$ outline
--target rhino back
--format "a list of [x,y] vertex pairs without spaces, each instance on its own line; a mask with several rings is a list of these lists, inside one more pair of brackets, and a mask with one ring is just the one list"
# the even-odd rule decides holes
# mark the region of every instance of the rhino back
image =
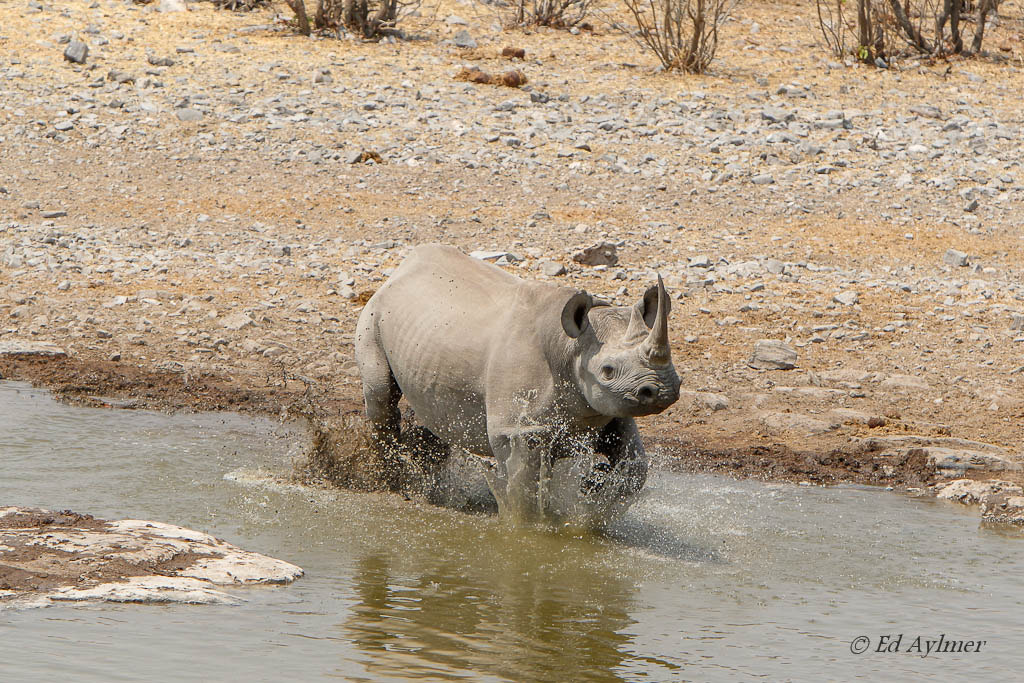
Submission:
[[453,248],[436,245],[428,245],[415,248],[366,306],[377,319],[378,340],[384,351],[395,379],[419,420],[443,440],[482,454],[489,454],[486,417],[487,367],[495,350],[507,341],[509,318],[526,283],[496,267],[465,255]]

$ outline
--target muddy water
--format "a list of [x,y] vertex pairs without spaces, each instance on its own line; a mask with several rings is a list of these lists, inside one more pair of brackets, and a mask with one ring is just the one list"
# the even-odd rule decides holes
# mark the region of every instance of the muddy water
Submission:
[[[24,385],[0,382],[0,503],[69,508],[102,516],[151,518],[209,531],[246,548],[300,564],[308,575],[290,587],[236,591],[248,601],[239,607],[100,605],[0,612],[0,680],[276,680],[282,679],[534,681],[905,678],[914,674],[991,678],[1021,665],[1024,537],[1001,530],[980,528],[976,516],[948,504],[873,490],[812,488],[655,473],[647,496],[607,538],[579,538],[532,531],[510,531],[492,518],[465,515],[384,496],[316,491],[273,484],[271,474],[287,471],[298,434],[273,422],[230,415],[179,416],[65,406]],[[979,654],[850,653],[853,638],[900,634],[905,651],[916,637],[987,641]]]

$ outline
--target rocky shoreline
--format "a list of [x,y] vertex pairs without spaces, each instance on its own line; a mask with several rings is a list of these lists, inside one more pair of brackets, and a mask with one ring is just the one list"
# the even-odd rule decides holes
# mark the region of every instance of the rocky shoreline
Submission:
[[[916,489],[963,476],[1021,481],[1024,456],[1024,180],[1020,144],[1024,122],[1014,81],[1021,78],[1021,3],[1005,1],[989,39],[1010,49],[985,58],[937,63],[906,61],[884,70],[835,62],[813,46],[814,37],[798,22],[808,2],[751,4],[724,28],[719,60],[707,78],[661,75],[619,32],[504,31],[457,3],[442,2],[443,21],[409,25],[416,40],[375,44],[293,36],[275,25],[271,9],[237,16],[202,3],[175,14],[123,3],[68,1],[58,10],[36,2],[12,9],[0,42],[0,376],[45,384],[67,398],[114,406],[280,413],[297,402],[314,400],[325,414],[355,415],[361,406],[351,343],[359,308],[414,243],[451,243],[525,277],[553,279],[610,299],[628,300],[660,273],[676,298],[670,327],[685,392],[679,404],[640,426],[650,444],[663,447],[680,469],[823,483],[850,481]],[[526,52],[514,64],[530,81],[517,89],[456,80],[467,64],[497,74],[510,66],[501,49],[512,43]],[[72,39],[90,48],[82,65],[63,58]],[[468,30],[477,47],[460,49],[451,39]]]

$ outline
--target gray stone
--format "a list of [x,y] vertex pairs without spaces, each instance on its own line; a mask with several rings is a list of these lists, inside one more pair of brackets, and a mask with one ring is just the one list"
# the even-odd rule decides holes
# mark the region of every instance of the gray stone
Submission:
[[1011,470],[1015,471],[1021,469],[1021,465],[995,453],[981,451],[933,446],[928,446],[921,449],[927,457],[928,464],[941,472],[963,472],[969,469],[977,469],[997,471]]
[[964,207],[964,211],[968,213],[972,213],[978,209],[979,205],[979,201],[975,198],[969,201]]
[[150,65],[157,66],[163,66],[168,67],[173,66],[175,62],[172,58],[168,57],[159,57],[151,54],[147,56],[147,60]]
[[67,353],[61,347],[49,342],[30,341],[18,340],[6,340],[0,341],[0,357],[26,357],[33,356],[54,358],[67,356]]
[[609,266],[618,264],[617,248],[615,244],[611,242],[603,241],[587,247],[576,248],[571,255],[573,261],[585,265],[596,266],[602,265]]
[[833,301],[845,306],[852,306],[859,303],[859,293],[852,290],[848,290],[838,294],[833,297]]
[[928,118],[938,119],[942,118],[941,110],[936,106],[925,104],[919,104],[909,107],[909,111],[920,116]]
[[564,275],[567,272],[565,266],[560,263],[552,261],[545,261],[541,263],[541,270],[543,274],[552,277]]
[[988,521],[1020,525],[1024,524],[1024,496],[1001,493],[994,493],[983,497],[981,503],[982,518]]
[[785,432],[796,432],[808,435],[818,435],[837,430],[841,426],[837,422],[823,420],[807,415],[797,413],[774,412],[761,415],[761,421],[765,426],[774,431]]
[[127,72],[116,70],[118,69],[113,69],[108,72],[107,80],[120,84],[129,83],[134,83],[135,79],[134,75]]
[[203,116],[202,112],[191,108],[184,107],[182,108],[175,109],[175,114],[180,121],[185,122],[196,122],[202,120]]
[[756,342],[752,355],[747,361],[747,365],[755,369],[774,370],[785,370],[795,368],[798,355],[795,349],[781,340],[762,339]]
[[969,263],[969,257],[966,253],[953,249],[948,249],[943,256],[943,262],[950,266],[959,267],[966,267]]
[[880,387],[885,390],[901,393],[909,393],[921,391],[927,391],[931,389],[930,385],[923,379],[915,376],[907,375],[892,375],[880,383]]
[[828,416],[834,420],[843,423],[872,426],[883,426],[886,422],[885,418],[883,417],[848,408],[836,408],[828,411]]
[[706,408],[714,412],[727,409],[730,404],[729,400],[725,395],[711,392],[697,392],[696,399]]
[[761,113],[761,119],[774,123],[788,122],[793,120],[797,117],[794,112],[774,107],[765,107]]
[[157,8],[157,11],[166,13],[187,11],[187,7],[184,0],[161,0]]
[[518,255],[505,251],[496,251],[478,250],[470,253],[471,257],[481,260],[499,263],[509,263],[522,260]]
[[1011,317],[1010,330],[1024,330],[1024,314],[1020,313],[1012,313]]
[[775,180],[773,176],[769,174],[759,174],[751,177],[751,182],[756,185],[765,185],[774,184]]
[[464,29],[457,32],[453,38],[453,41],[456,46],[460,48],[471,49],[477,47],[477,42],[466,29]]
[[959,479],[944,485],[938,490],[936,495],[940,499],[955,501],[966,505],[980,503],[985,496],[993,494],[1003,493],[1011,495],[1024,495],[1024,489],[1020,486],[1007,481],[997,480],[977,481],[970,479]]
[[88,45],[82,41],[74,40],[68,44],[63,53],[65,60],[75,63],[84,64],[88,56]]
[[64,210],[48,210],[46,211],[42,211],[40,215],[44,218],[48,219],[59,218],[67,216],[67,212]]
[[255,321],[246,314],[242,312],[227,315],[222,321],[222,326],[230,330],[238,331],[247,327],[255,325]]

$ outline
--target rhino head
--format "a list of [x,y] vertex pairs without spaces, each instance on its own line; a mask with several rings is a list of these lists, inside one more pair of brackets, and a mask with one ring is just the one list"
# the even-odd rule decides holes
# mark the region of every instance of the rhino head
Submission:
[[586,292],[577,292],[564,307],[562,317],[563,329],[574,342],[572,351],[575,361],[575,381],[587,402],[598,414],[613,417],[634,417],[662,412],[679,398],[680,381],[672,363],[668,334],[668,318],[671,304],[660,275],[657,285],[650,287],[634,306],[620,307],[594,301]]

